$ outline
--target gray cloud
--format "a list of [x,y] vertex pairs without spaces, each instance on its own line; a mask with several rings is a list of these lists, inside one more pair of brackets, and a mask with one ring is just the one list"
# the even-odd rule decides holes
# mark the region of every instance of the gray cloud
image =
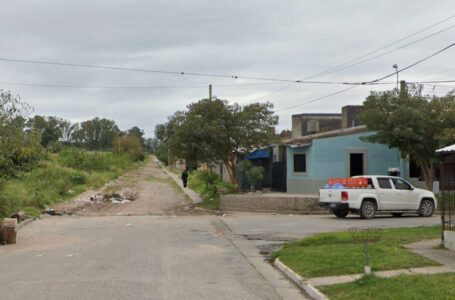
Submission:
[[[455,12],[453,1],[352,1],[182,1],[74,1],[6,1],[0,2],[0,8],[3,13],[0,19],[0,57],[162,70],[298,79],[304,78],[355,58],[445,18]],[[0,61],[0,87],[11,91],[33,106],[37,114],[56,115],[76,121],[84,120],[97,116],[114,119],[123,130],[136,125],[146,130],[147,136],[152,136],[155,125],[164,122],[169,115],[208,95],[207,85],[213,83],[215,96],[244,104],[254,100],[271,100],[277,110],[303,103],[341,89],[343,86],[309,85],[295,84],[278,92],[273,91],[288,85],[269,82],[200,77],[14,63]],[[406,66],[452,43],[455,28],[414,45],[382,57],[339,72],[319,77],[320,80],[345,81],[358,81],[371,80],[394,71],[392,65]],[[395,85],[359,87],[339,95],[289,110],[280,111],[280,129],[289,128],[291,114],[305,112],[338,112],[343,105],[361,103],[371,90],[390,89]],[[413,80],[436,79],[453,79],[455,48],[400,74],[400,79]],[[137,86],[192,87],[173,89],[97,89],[30,87],[10,85],[1,82],[12,82],[93,86]],[[455,18],[419,35],[415,39],[455,24]],[[427,88],[429,93],[444,94],[448,88]]]

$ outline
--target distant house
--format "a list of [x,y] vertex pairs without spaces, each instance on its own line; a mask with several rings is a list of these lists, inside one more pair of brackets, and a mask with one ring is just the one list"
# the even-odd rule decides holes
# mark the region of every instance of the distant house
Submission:
[[398,149],[390,149],[385,145],[368,143],[361,140],[360,137],[372,134],[365,126],[358,126],[349,128],[330,131],[325,133],[320,133],[286,141],[288,145],[287,152],[287,192],[293,193],[316,194],[327,182],[327,178],[342,178],[359,175],[375,174],[376,175],[387,175],[389,168],[400,168],[402,172],[401,177],[408,178],[407,171],[408,159],[400,157],[400,153]]
[[363,106],[355,105],[350,105],[342,108],[341,114],[315,114],[309,113],[292,115],[292,138],[288,139],[283,142],[287,146],[286,157],[286,188],[288,193],[295,193],[316,194],[327,182],[328,178],[340,178],[366,174],[387,175],[389,168],[400,168],[402,178],[408,178],[408,160],[401,157],[398,149],[390,149],[385,145],[368,143],[361,140],[360,137],[372,134],[366,127],[361,125],[358,116],[363,110]]

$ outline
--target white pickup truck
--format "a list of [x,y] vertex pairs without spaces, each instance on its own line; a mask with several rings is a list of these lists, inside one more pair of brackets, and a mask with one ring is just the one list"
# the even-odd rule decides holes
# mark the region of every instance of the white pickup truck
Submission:
[[427,190],[416,188],[401,178],[390,176],[378,176],[367,175],[363,176],[356,176],[352,178],[368,178],[368,186],[365,188],[331,188],[319,190],[319,205],[328,209],[336,216],[340,218],[346,217],[349,212],[360,214],[361,217],[366,219],[373,218],[377,212],[384,213],[389,213],[395,216],[400,216],[404,213],[416,213],[421,216],[426,217],[432,216],[436,208],[437,203],[434,194]]

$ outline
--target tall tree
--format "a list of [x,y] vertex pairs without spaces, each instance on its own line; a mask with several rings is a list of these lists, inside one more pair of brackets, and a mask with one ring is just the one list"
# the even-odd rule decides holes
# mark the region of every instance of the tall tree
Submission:
[[140,127],[135,126],[133,127],[127,131],[127,135],[129,136],[136,137],[139,141],[143,148],[145,144],[144,133],[144,131],[139,128]]
[[27,126],[29,130],[37,132],[41,135],[41,146],[46,147],[49,143],[58,141],[63,137],[64,123],[68,122],[61,118],[50,116],[46,117],[37,115],[27,121]]
[[274,139],[275,127],[279,118],[273,114],[271,103],[255,103],[242,107],[237,104],[230,105],[226,100],[215,99],[204,99],[188,105],[188,111],[184,112],[180,111],[171,116],[166,124],[161,124],[156,127],[155,134],[158,139],[167,145],[170,155],[185,159],[190,162],[204,162],[208,163],[221,161],[226,165],[231,183],[237,183],[237,157],[240,151],[247,152],[270,143]]
[[19,97],[14,96],[9,92],[0,91],[0,177],[7,177],[15,174],[17,170],[29,169],[35,167],[42,155],[42,149],[39,143],[39,136],[33,132],[26,132],[25,129],[26,118],[33,109],[21,101]]
[[364,102],[365,111],[360,115],[361,121],[371,130],[376,133],[363,138],[369,142],[385,144],[392,148],[397,148],[402,152],[411,156],[422,169],[428,189],[432,189],[434,174],[434,168],[437,158],[435,151],[439,148],[455,142],[455,97],[453,91],[442,97],[433,97],[422,95],[422,86],[412,86],[406,89],[403,84],[400,93],[396,90],[380,92],[371,92]]
[[83,142],[85,147],[92,150],[100,150],[109,148],[113,146],[115,136],[119,135],[121,131],[120,130],[113,120],[104,119],[96,118],[81,123],[79,128],[73,135],[78,141]]

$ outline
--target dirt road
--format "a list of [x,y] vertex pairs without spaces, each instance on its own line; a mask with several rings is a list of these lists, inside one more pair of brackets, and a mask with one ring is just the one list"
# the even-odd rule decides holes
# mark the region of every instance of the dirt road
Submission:
[[189,210],[188,206],[191,204],[174,188],[166,181],[168,176],[154,159],[151,162],[137,170],[131,171],[118,178],[99,189],[95,189],[89,190],[71,200],[58,204],[53,207],[56,212],[60,214],[73,214],[85,216],[133,215],[180,214]]

